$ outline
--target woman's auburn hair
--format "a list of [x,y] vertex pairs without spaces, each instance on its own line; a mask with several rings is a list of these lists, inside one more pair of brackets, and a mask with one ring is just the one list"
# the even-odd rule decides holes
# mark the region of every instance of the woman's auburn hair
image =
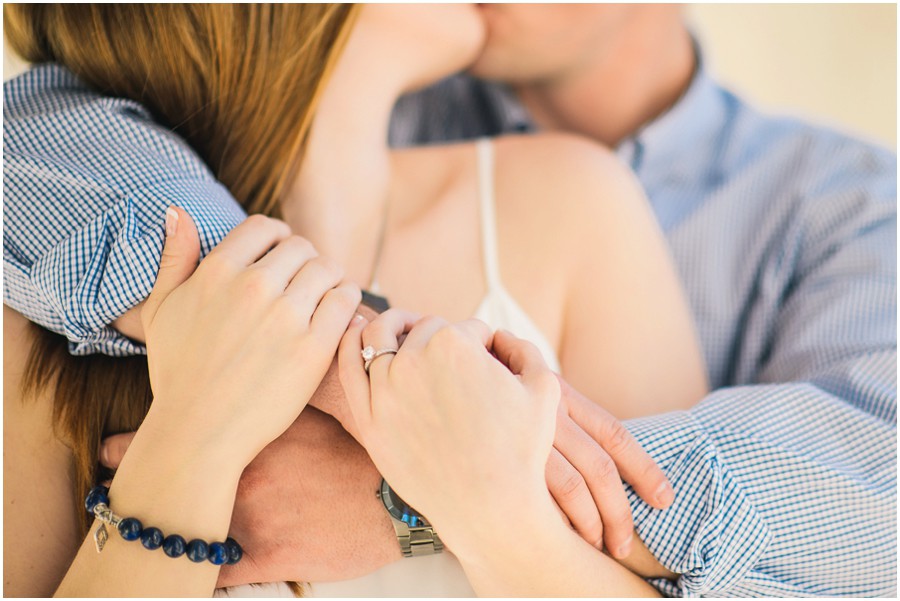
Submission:
[[[184,138],[248,212],[279,215],[279,201],[299,166],[318,99],[345,43],[358,9],[349,4],[4,4],[4,29],[9,46],[30,63],[60,63],[101,94],[135,100],[152,112],[154,119]],[[24,396],[53,392],[54,400],[54,427],[58,436],[73,449],[75,476],[73,493],[84,535],[92,521],[80,508],[87,491],[100,478],[110,476],[98,467],[99,449],[103,436],[137,429],[149,408],[152,397],[145,357],[114,358],[98,355],[79,357],[69,355],[65,338],[34,325],[33,344],[23,381]]]
[[185,139],[248,212],[277,215],[280,195],[295,173],[318,98],[348,34],[356,8],[349,4],[8,4],[4,6],[4,28],[9,46],[31,63],[55,62],[63,65],[102,94],[135,100],[150,110],[155,119]]

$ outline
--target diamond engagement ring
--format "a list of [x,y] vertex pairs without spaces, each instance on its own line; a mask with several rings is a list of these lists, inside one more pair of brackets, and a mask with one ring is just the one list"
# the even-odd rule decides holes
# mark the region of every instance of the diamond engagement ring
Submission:
[[374,360],[383,355],[390,354],[395,354],[399,351],[397,349],[385,348],[377,350],[371,345],[366,347],[361,351],[361,355],[364,361],[364,369],[367,374],[369,373],[370,366]]

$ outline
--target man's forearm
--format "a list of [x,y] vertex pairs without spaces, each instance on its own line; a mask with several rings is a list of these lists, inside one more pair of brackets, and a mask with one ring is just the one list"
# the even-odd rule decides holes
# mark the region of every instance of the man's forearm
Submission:
[[[895,541],[888,540],[896,522],[896,453],[895,428],[808,383],[731,388],[716,392],[691,412],[646,418],[628,423],[629,429],[666,471],[676,491],[675,504],[664,512],[650,509],[629,489],[636,528],[651,552],[669,569],[683,575],[676,584],[661,580],[655,583],[666,594],[755,596],[765,594],[797,595],[817,591],[843,591],[858,595],[886,594],[896,585]],[[773,423],[773,404],[777,399],[778,423]],[[840,553],[822,551],[847,549]]]

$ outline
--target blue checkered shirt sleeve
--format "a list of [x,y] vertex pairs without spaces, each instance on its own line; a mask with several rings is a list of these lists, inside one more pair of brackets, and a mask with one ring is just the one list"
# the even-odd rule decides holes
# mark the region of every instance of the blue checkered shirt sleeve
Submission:
[[72,74],[54,64],[37,67],[4,85],[3,189],[4,227],[4,303],[44,327],[67,337],[72,354],[104,353],[115,356],[143,354],[146,348],[120,334],[108,324],[148,296],[156,277],[164,239],[164,211],[168,205],[179,205],[193,217],[200,233],[203,256],[246,216],[225,187],[216,180],[195,153],[176,136],[153,123],[147,111],[135,102],[99,96],[85,88]]

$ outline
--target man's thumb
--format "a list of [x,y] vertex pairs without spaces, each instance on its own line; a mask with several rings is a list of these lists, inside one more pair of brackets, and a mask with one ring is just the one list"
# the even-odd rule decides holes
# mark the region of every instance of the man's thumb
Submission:
[[100,451],[100,464],[108,468],[117,469],[123,458],[135,435],[135,432],[128,432],[110,436],[102,440]]
[[200,253],[199,233],[193,220],[187,212],[177,207],[168,207],[165,214],[166,239],[155,284],[142,310],[142,320],[146,331],[148,326],[153,320],[160,306],[168,295],[191,276],[198,264]]

